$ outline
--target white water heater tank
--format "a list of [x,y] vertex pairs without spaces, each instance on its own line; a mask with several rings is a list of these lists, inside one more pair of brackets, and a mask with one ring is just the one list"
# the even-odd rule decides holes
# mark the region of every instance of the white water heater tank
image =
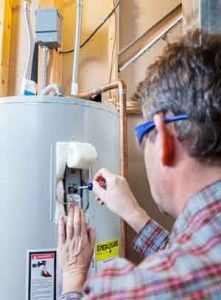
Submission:
[[[56,295],[38,296],[38,281],[34,281],[34,275],[30,278],[30,267],[27,262],[27,250],[55,249],[57,244],[57,228],[53,221],[56,208],[56,183],[55,148],[57,143],[74,141],[92,143],[98,152],[98,157],[88,175],[88,180],[92,180],[93,174],[101,167],[109,168],[114,172],[120,173],[119,119],[119,114],[105,105],[86,100],[51,97],[11,97],[1,98],[0,105],[0,258],[1,262],[0,283],[0,299],[10,300],[14,299],[18,300],[30,299],[56,299]],[[89,191],[89,210],[88,215],[90,222],[96,229],[96,239],[100,249],[105,251],[105,243],[111,242],[113,247],[117,245],[120,238],[120,220],[103,207],[98,205],[94,199],[93,193]],[[101,268],[109,258],[103,254],[96,253],[93,267],[94,273]],[[40,268],[43,275],[44,259],[37,263],[33,263],[31,267]],[[36,293],[29,294],[31,284],[35,284]],[[116,247],[113,255],[119,255]],[[33,256],[34,260],[38,256]]]

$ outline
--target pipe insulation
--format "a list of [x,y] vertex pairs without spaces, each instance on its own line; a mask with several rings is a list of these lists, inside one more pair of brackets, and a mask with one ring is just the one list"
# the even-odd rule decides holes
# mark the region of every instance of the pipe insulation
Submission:
[[80,45],[81,40],[81,36],[82,20],[82,11],[83,7],[82,0],[77,0],[76,3],[77,7],[76,8],[77,13],[76,18],[76,22],[75,41],[75,46],[73,64],[73,73],[71,89],[71,95],[75,96],[76,95],[78,94],[78,82],[79,64]]
[[96,150],[94,146],[88,143],[76,142],[71,142],[69,146],[67,160],[67,165],[69,168],[82,169],[90,169],[93,164],[97,158],[98,155]]
[[57,96],[63,96],[63,94],[62,90],[60,86],[54,83],[50,84],[44,88],[44,89],[40,91],[40,95],[42,96],[46,95],[50,95],[52,93]]

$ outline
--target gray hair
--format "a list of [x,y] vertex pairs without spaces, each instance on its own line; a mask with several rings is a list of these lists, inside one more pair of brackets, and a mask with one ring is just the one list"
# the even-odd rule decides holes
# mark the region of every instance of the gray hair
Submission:
[[185,148],[189,155],[198,159],[203,162],[220,162],[221,154],[221,41],[220,36],[210,35],[198,31],[189,34],[179,42],[168,45],[162,57],[149,67],[145,78],[139,85],[134,98],[142,102],[144,117],[146,119],[152,118],[155,113],[160,112],[174,114],[174,115],[186,113],[189,117],[189,121],[181,121],[174,124],[178,138]]

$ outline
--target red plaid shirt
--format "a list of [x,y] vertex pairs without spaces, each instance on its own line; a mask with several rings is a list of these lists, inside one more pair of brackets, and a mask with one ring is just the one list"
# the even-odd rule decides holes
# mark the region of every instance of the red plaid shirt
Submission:
[[115,260],[113,266],[106,269],[99,274],[93,279],[89,279],[85,286],[85,290],[84,299],[152,299],[190,299],[194,300],[211,299],[221,299],[221,181],[218,181],[199,192],[189,201],[183,213],[178,218],[170,235],[169,233],[153,221],[149,221],[139,234],[134,244],[135,249],[141,251],[146,258],[137,266],[122,258]]

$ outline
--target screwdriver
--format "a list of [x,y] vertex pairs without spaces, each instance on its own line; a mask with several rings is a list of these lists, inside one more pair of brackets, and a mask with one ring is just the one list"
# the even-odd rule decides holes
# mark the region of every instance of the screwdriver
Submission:
[[78,190],[87,189],[91,191],[93,190],[93,183],[88,183],[87,185],[81,186],[78,187]]
[[[89,183],[83,186],[79,186],[78,188],[79,190],[86,189],[90,190],[91,192],[93,189],[93,183]],[[101,178],[97,178],[99,179],[97,180],[101,187],[104,187],[102,188],[106,189],[106,182],[104,178],[100,177]]]

